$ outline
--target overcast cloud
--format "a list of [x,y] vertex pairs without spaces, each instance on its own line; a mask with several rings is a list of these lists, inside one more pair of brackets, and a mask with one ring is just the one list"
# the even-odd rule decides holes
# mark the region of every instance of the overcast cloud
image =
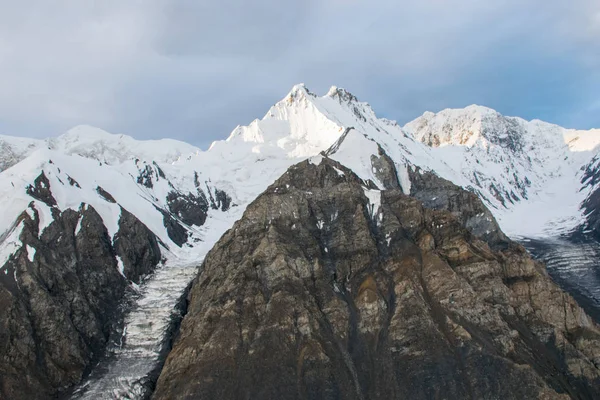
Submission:
[[234,127],[260,117],[296,83],[303,82],[314,92],[324,94],[331,85],[344,87],[371,104],[378,114],[405,123],[427,110],[436,111],[449,107],[462,107],[474,103],[489,106],[505,114],[542,119],[570,127],[583,128],[600,127],[600,3],[596,0],[494,0],[423,0],[419,1],[363,0],[305,0],[291,1],[257,0],[184,1],[170,0],[57,0],[0,1],[0,134],[41,137],[57,135],[77,124],[88,124],[139,138],[172,137],[205,147],[213,140],[226,137]]

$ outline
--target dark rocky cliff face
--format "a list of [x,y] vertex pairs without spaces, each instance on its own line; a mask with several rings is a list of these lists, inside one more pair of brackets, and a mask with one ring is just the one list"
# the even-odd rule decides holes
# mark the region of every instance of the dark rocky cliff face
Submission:
[[581,180],[582,188],[594,188],[581,205],[581,208],[585,211],[586,221],[573,233],[577,236],[585,236],[589,234],[595,238],[595,240],[600,241],[600,187],[597,187],[600,180],[600,156],[595,156],[590,162],[589,164],[582,167],[583,174]]
[[[84,373],[102,352],[109,338],[111,325],[114,321],[119,303],[128,285],[127,280],[139,282],[142,276],[151,272],[161,258],[156,237],[135,217],[123,209],[114,246],[98,213],[90,206],[82,205],[79,211],[67,210],[62,213],[54,209],[54,221],[39,235],[39,215],[31,203],[30,213],[24,212],[17,222],[24,224],[20,238],[24,246],[11,257],[0,274],[0,399],[48,399],[79,381]],[[125,277],[119,272],[116,255],[122,259]],[[81,218],[80,227],[77,232],[78,223]]]
[[485,241],[495,249],[505,248],[508,244],[509,240],[500,229],[493,215],[485,206],[481,200],[475,193],[465,190],[449,181],[442,178],[431,172],[418,169],[409,169],[411,184],[410,195],[422,202],[423,206],[434,210],[447,210],[465,227],[476,236]]
[[492,224],[481,230],[469,222],[482,211],[457,187],[447,187],[446,199],[438,204],[424,201],[440,194],[425,177],[414,185],[416,198],[404,195],[394,184],[380,194],[381,206],[377,208],[377,192],[365,192],[364,185],[352,172],[326,158],[318,165],[305,162],[293,167],[247,208],[243,218],[232,227],[209,253],[190,291],[188,311],[159,379],[153,399],[485,399],[600,399],[600,331],[570,296],[561,291],[547,275],[543,265],[532,260],[523,248],[498,233],[490,236]]

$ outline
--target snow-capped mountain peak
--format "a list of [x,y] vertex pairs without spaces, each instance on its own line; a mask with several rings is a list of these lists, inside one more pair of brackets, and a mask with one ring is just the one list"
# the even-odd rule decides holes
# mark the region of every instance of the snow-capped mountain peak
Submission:
[[519,121],[512,118],[506,118],[494,110],[483,106],[472,105],[462,109],[445,109],[436,114],[427,112],[405,126],[405,130],[409,132],[418,140],[432,147],[441,147],[447,145],[459,145],[469,147],[475,146],[486,147],[490,142],[501,144],[511,138],[516,141],[514,150],[520,150],[518,143],[519,136],[516,127]]
[[99,128],[87,125],[78,125],[60,136],[41,140],[7,136],[0,136],[0,171],[4,170],[26,158],[38,149],[50,149],[70,155],[78,155],[108,164],[115,165],[136,159],[159,162],[172,163],[191,154],[199,153],[200,149],[187,143],[172,139],[150,140],[138,140],[126,135],[109,133]]
[[[270,154],[282,151],[286,157],[294,158],[311,156],[328,147],[337,139],[344,127],[330,116],[327,103],[332,103],[332,98],[327,96],[319,97],[309,91],[303,83],[295,86],[286,96],[272,107],[261,120],[255,120],[247,126],[237,126],[225,142],[241,142],[251,146],[251,152],[263,154]],[[210,147],[212,152],[221,145],[217,142]]]

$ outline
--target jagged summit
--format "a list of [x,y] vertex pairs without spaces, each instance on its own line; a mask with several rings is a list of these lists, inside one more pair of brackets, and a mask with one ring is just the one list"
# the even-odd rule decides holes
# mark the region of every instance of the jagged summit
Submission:
[[358,98],[344,88],[339,88],[335,86],[332,86],[327,93],[326,96],[334,98],[338,98],[340,100],[347,102],[358,102]]
[[313,93],[309,91],[309,90],[304,83],[300,83],[295,85],[294,85],[288,94],[285,98],[290,98],[299,97],[303,95],[307,95],[315,96]]

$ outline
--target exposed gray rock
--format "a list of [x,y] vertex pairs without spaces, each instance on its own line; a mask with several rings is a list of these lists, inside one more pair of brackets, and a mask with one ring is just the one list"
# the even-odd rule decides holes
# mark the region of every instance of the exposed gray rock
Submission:
[[56,206],[56,201],[54,198],[50,189],[50,183],[43,170],[40,175],[35,179],[33,185],[28,185],[26,189],[26,193],[32,197],[44,203],[50,207]]
[[167,231],[169,238],[177,245],[181,247],[183,244],[187,242],[188,236],[188,232],[179,222],[176,218],[175,218],[167,211],[155,206],[156,210],[160,212],[163,216],[163,224]]
[[[480,210],[460,189],[449,187],[446,200],[434,209],[394,188],[381,192],[381,208],[373,212],[362,183],[351,171],[326,158],[318,165],[305,162],[293,167],[252,203],[234,227],[225,234],[207,256],[189,294],[189,309],[158,381],[153,399],[444,399],[527,399],[600,398],[600,332],[579,306],[550,280],[542,265],[533,261],[522,247],[507,240],[494,250],[465,227]],[[416,194],[433,189],[434,178],[426,176],[414,186]],[[499,234],[487,237],[492,244],[505,239]],[[341,177],[333,167],[345,171]]]
[[595,238],[600,241],[600,187],[598,187],[598,183],[600,183],[600,163],[599,156],[595,156],[590,162],[590,163],[582,168],[584,172],[581,179],[581,182],[584,188],[590,187],[594,188],[585,200],[581,205],[582,208],[585,212],[586,219],[585,223],[577,229],[579,234],[588,233],[592,233]]
[[68,176],[68,181],[71,186],[74,186],[78,188],[82,188],[81,187],[78,182],[74,179],[72,177]]
[[148,188],[153,188],[155,182],[161,179],[167,179],[164,173],[157,163],[153,161],[150,165],[147,161],[140,161],[139,159],[135,159],[135,163],[138,169],[137,183],[147,187]]
[[386,154],[379,145],[379,157],[371,156],[371,162],[374,173],[377,178],[384,185],[384,189],[402,189],[397,176],[397,172],[395,168],[393,160]]
[[123,262],[125,276],[130,280],[139,283],[143,276],[151,272],[161,259],[161,255],[160,250],[156,236],[142,223],[132,214],[121,207],[121,215],[119,221],[119,229],[114,239],[114,248],[116,253]]
[[410,195],[422,202],[425,207],[437,210],[445,210],[450,212],[468,229],[475,235],[485,241],[494,248],[506,246],[509,240],[500,229],[493,215],[476,194],[470,191],[461,188],[431,172],[422,170],[418,168],[408,168],[411,184]]
[[215,189],[215,194],[214,199],[213,208],[218,210],[225,211],[229,210],[232,205],[232,200],[231,198],[226,192],[219,189]]
[[185,194],[175,191],[169,192],[166,199],[169,211],[176,216],[187,225],[191,225],[202,226],[206,221],[208,210],[208,202],[203,192],[198,189],[199,195],[197,196],[190,193]]
[[[20,236],[23,246],[8,261],[0,274],[0,399],[49,399],[78,382],[104,350],[122,298],[128,285],[119,272],[115,255],[120,255],[128,279],[139,282],[140,277],[152,271],[160,258],[160,252],[153,234],[138,220],[124,209],[119,222],[120,229],[114,247],[100,216],[91,206],[82,205],[79,211],[67,210],[61,213],[55,209],[54,221],[40,234],[38,229],[39,217],[32,203],[33,218],[24,211],[17,222],[24,226]],[[80,219],[80,230],[76,231]]]
[[112,203],[116,203],[116,201],[113,196],[100,186],[97,186],[96,191],[102,198],[108,202]]
[[232,200],[230,196],[225,192],[219,189],[214,188],[214,197],[213,195],[209,187],[208,188],[208,183],[206,183],[207,187],[207,191],[209,195],[209,199],[211,208],[217,210],[226,211],[230,208],[232,204]]

